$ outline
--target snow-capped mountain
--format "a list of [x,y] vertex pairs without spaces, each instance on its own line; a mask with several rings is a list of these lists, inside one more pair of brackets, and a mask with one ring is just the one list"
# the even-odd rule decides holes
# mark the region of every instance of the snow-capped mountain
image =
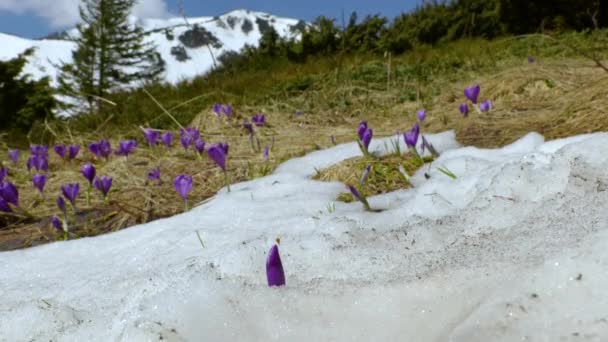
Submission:
[[[165,80],[173,84],[205,73],[213,67],[214,60],[229,51],[238,51],[247,44],[257,46],[260,38],[265,31],[272,27],[283,37],[292,37],[297,34],[299,28],[306,24],[301,20],[277,17],[267,13],[244,10],[237,10],[215,17],[206,17],[158,19],[132,19],[147,32],[153,32],[146,38],[156,44],[159,52],[166,63]],[[78,32],[73,29],[66,32],[53,35],[54,39],[31,40],[0,33],[0,60],[7,60],[15,57],[26,49],[34,47],[36,52],[30,57],[24,71],[37,79],[46,76],[50,76],[54,85],[59,72],[54,65],[72,60],[72,50],[76,47],[73,42],[56,38],[67,38]]]

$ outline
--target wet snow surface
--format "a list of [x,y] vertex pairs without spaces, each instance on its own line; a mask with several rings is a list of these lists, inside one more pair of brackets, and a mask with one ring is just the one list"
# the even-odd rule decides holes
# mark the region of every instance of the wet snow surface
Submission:
[[[415,188],[370,198],[371,207],[386,209],[380,213],[363,212],[360,204],[335,202],[335,212],[328,212],[328,206],[345,187],[341,184],[311,181],[316,168],[322,168],[359,154],[355,143],[341,145],[286,162],[271,176],[233,186],[232,193],[220,192],[216,197],[185,214],[103,236],[53,244],[20,251],[0,253],[0,341],[327,341],[599,341],[608,339],[608,134],[586,135],[546,143],[540,135],[532,133],[513,144],[497,151],[458,147],[451,132],[427,136],[443,155],[433,164],[428,181],[420,170],[413,178]],[[286,272],[287,287],[269,289],[265,282],[265,256],[277,236],[281,237],[280,251]],[[437,165],[446,167],[459,177],[454,181],[436,170]],[[372,149],[383,150],[385,140],[372,141]],[[207,247],[202,248],[194,231],[199,231]]]

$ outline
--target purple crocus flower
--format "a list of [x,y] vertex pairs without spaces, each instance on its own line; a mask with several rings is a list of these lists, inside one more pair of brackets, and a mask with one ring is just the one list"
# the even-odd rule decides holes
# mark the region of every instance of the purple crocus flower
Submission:
[[257,114],[253,116],[251,120],[257,127],[261,127],[265,125],[265,115],[263,114]]
[[47,179],[46,175],[42,174],[37,174],[32,177],[32,182],[35,188],[36,187],[40,193],[43,193],[45,185],[47,181]]
[[34,145],[30,147],[30,152],[32,156],[41,156],[48,157],[48,146],[44,145]]
[[263,158],[266,162],[268,160],[269,156],[269,147],[267,145],[264,147],[263,154]]
[[180,138],[180,142],[186,151],[192,142],[192,138],[187,134],[182,134]]
[[228,145],[227,144],[217,143],[216,145],[212,145],[212,146],[208,148],[207,152],[210,158],[224,171],[226,171],[226,157],[228,149]]
[[33,155],[28,159],[27,166],[28,171],[32,168],[33,168],[37,171],[48,171],[48,158],[43,155]]
[[66,210],[66,204],[64,198],[58,195],[57,202],[58,207],[64,214],[65,216]]
[[181,174],[176,177],[174,181],[174,187],[176,191],[183,200],[185,204],[186,202],[187,204],[187,197],[188,195],[192,189],[193,181],[191,176],[183,174]]
[[371,170],[371,165],[367,165],[364,170],[360,179],[360,186],[363,186]]
[[363,136],[364,132],[368,129],[368,125],[367,121],[361,121],[358,128],[358,136],[361,141],[363,140]]
[[469,109],[468,104],[464,103],[459,106],[459,110],[464,117],[467,117],[469,112]]
[[63,231],[63,226],[61,221],[57,216],[53,216],[51,220],[51,223],[54,228],[58,231]]
[[351,193],[357,200],[362,202],[363,200],[363,198],[359,192],[355,187],[351,185],[347,185]]
[[78,145],[70,145],[68,149],[68,156],[69,160],[72,160],[76,158],[80,150],[80,146]]
[[62,159],[65,159],[67,148],[65,144],[57,144],[54,146],[54,150],[57,155]]
[[275,244],[269,251],[266,263],[266,270],[268,285],[269,287],[278,286],[285,286],[285,276],[279,252],[278,246]]
[[9,205],[4,199],[0,197],[0,211],[8,213],[11,213],[12,211],[12,210]]
[[420,122],[423,122],[425,120],[426,116],[426,111],[423,109],[417,112],[417,117]]
[[8,168],[1,168],[0,171],[0,183],[4,182],[5,179],[8,175]]
[[96,169],[93,164],[89,163],[87,163],[81,167],[81,172],[82,174],[89,182],[92,185],[96,175]]
[[477,104],[478,98],[480,91],[480,85],[476,84],[478,85],[475,85],[465,89],[464,92],[465,97],[469,99],[472,103]]
[[217,103],[213,105],[212,106],[212,110],[218,118],[219,116],[220,118],[222,111],[222,105]]
[[529,64],[530,63],[534,63],[536,60],[534,57],[530,56],[527,58]]
[[415,148],[419,135],[419,126],[417,122],[412,128],[413,129],[409,132],[405,132],[404,134],[404,138],[405,142],[408,147]]
[[12,204],[17,207],[19,206],[19,195],[18,190],[15,186],[15,185],[8,181],[5,181],[0,184],[0,198],[4,200],[7,204],[8,203]]
[[251,122],[245,121],[243,124],[243,126],[251,136],[253,133],[253,126]]
[[369,149],[369,146],[373,136],[373,130],[369,128],[368,128],[363,132],[362,139],[362,143],[366,151],[370,150]]
[[69,200],[73,207],[74,205],[75,207],[75,202],[79,193],[80,187],[78,183],[73,183],[75,184],[67,184],[62,186],[61,188],[63,196],[68,200]]
[[15,149],[11,149],[8,151],[8,155],[9,157],[13,162],[16,166],[18,164],[19,158],[20,153],[19,150]]
[[222,111],[227,118],[230,118],[233,112],[232,106],[228,105],[223,105],[222,107]]
[[128,157],[129,154],[132,154],[137,146],[137,142],[134,140],[124,140],[126,141],[121,141],[119,144],[119,149],[114,153],[117,155]]
[[102,176],[100,177],[96,177],[93,182],[93,184],[97,190],[99,190],[106,198],[108,194],[112,185],[113,180],[112,177],[106,176]]
[[144,129],[144,136],[149,145],[152,147],[156,145],[157,145],[159,136],[158,133],[158,131],[148,128],[146,129]]
[[197,150],[199,154],[204,152],[205,150],[205,143],[202,139],[198,139],[194,144],[195,149]]
[[99,150],[100,156],[105,158],[108,159],[108,158],[112,152],[112,149],[110,144],[109,141],[104,139],[99,142]]
[[166,132],[162,134],[161,139],[163,143],[167,148],[171,148],[172,146],[173,141],[174,137],[173,133],[169,132]]
[[479,107],[481,112],[486,112],[492,109],[492,104],[490,100],[485,100],[487,101],[482,102]]
[[194,142],[200,139],[200,132],[196,129],[192,127],[188,127],[184,129],[181,129],[181,143],[183,147],[187,150],[190,145]]
[[100,147],[100,146],[98,142],[94,142],[96,143],[92,143],[88,146],[88,150],[94,155],[99,158],[100,156],[101,158]]
[[157,167],[153,169],[147,174],[147,178],[152,181],[160,181],[161,179],[161,173],[159,168]]

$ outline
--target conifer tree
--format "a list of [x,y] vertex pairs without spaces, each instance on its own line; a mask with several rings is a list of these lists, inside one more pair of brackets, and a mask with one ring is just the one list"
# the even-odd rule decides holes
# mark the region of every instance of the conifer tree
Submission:
[[[62,95],[81,101],[86,100],[90,112],[100,109],[101,99],[113,91],[134,85],[138,82],[153,81],[164,71],[164,63],[154,44],[144,41],[145,35],[143,29],[129,20],[129,14],[136,0],[82,0],[80,7],[80,14],[82,21],[77,27],[79,33],[75,39],[77,46],[73,54],[73,63],[61,65],[61,74],[59,78],[59,90]],[[75,101],[69,101],[73,106]]]

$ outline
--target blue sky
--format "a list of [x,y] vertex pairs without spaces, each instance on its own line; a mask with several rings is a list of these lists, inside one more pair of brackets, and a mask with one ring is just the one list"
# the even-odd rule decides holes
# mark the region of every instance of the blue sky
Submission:
[[[311,20],[319,15],[340,18],[343,10],[347,19],[351,11],[357,11],[360,17],[369,14],[379,13],[390,18],[394,17],[402,12],[407,12],[421,2],[420,0],[352,0],[348,1],[336,0],[271,0],[267,1],[225,0],[206,1],[200,0],[183,0],[183,6],[188,16],[211,16],[223,13],[234,9],[243,8],[268,12],[276,15]],[[64,28],[73,26],[78,19],[78,6],[79,0],[0,0],[0,32],[9,33],[31,38],[41,37]],[[179,0],[140,0],[139,7],[135,10],[137,15],[145,17],[155,17],[179,13]]]

